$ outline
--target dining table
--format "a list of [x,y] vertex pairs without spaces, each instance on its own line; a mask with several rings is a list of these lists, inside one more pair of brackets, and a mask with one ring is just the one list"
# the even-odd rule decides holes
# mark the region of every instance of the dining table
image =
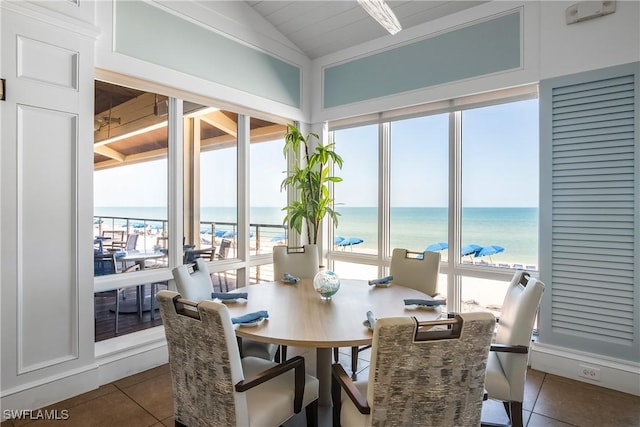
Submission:
[[[137,286],[136,297],[136,302],[135,306],[124,303],[120,305],[120,313],[124,314],[137,313],[139,318],[142,318],[142,314],[147,311],[152,311],[151,315],[153,318],[153,301],[151,295],[149,298],[145,298],[145,290],[146,284],[141,284]],[[128,262],[139,266],[140,271],[147,268],[147,261],[151,260],[155,260],[166,257],[166,253],[160,251],[148,252],[129,251],[122,256],[116,256],[116,260],[122,263],[123,271]]]
[[367,325],[367,312],[371,311],[375,318],[407,316],[413,316],[419,321],[435,320],[441,316],[441,306],[427,307],[412,305],[405,305],[404,299],[432,300],[430,296],[414,289],[393,284],[385,286],[370,286],[367,280],[349,279],[340,279],[340,290],[329,299],[323,298],[314,288],[312,279],[300,279],[295,285],[278,281],[249,285],[232,292],[247,292],[247,299],[223,300],[228,308],[232,318],[264,310],[268,312],[268,317],[260,322],[244,325],[240,324],[235,326],[236,336],[264,342],[290,346],[311,347],[316,349],[316,375],[319,380],[319,405],[330,406],[332,348],[371,345],[373,336],[372,331]]

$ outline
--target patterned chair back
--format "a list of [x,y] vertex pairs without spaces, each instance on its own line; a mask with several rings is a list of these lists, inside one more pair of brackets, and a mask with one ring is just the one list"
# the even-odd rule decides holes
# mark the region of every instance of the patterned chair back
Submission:
[[371,408],[370,421],[372,426],[395,425],[468,426],[479,425],[484,395],[485,370],[495,322],[494,316],[489,313],[478,312],[460,314],[456,317],[457,323],[451,330],[437,325],[447,321],[420,322],[411,317],[383,318],[376,321],[375,325],[366,399]]
[[182,305],[177,299],[181,296],[173,291],[159,291],[157,296],[167,341],[173,390],[175,420],[187,426],[221,425],[249,425],[246,393],[235,392],[235,385],[244,378],[238,346],[228,310],[225,305],[212,301],[203,301],[195,307]]

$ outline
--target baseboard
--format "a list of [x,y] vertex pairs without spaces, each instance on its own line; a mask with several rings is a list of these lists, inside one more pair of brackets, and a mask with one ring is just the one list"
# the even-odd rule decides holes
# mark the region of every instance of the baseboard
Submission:
[[163,328],[155,328],[96,343],[94,361],[91,365],[78,370],[64,372],[58,375],[23,384],[12,389],[3,390],[0,399],[0,407],[4,411],[0,415],[0,421],[12,416],[17,417],[22,416],[14,411],[39,409],[96,389],[100,386],[137,373],[162,365],[168,361],[168,353]]
[[52,404],[87,392],[95,389],[100,386],[98,369],[96,365],[92,365],[75,371],[69,371],[54,377],[44,378],[35,382],[23,384],[13,389],[3,390],[2,398],[0,400],[0,408],[2,408],[3,412],[0,418],[3,422],[6,418],[12,418],[19,417],[19,415],[11,415],[5,411],[14,411],[36,409],[44,407]]
[[[567,348],[537,343],[532,343],[529,362],[532,368],[544,372],[603,387],[635,395],[640,397],[640,364],[625,360],[609,358],[600,355],[578,351]],[[580,375],[586,368],[594,368],[598,373],[599,379],[589,379]]]
[[109,340],[105,342],[96,343],[95,361],[98,366],[100,385],[106,384],[137,373],[159,366],[168,362],[168,352],[163,328],[153,328]]

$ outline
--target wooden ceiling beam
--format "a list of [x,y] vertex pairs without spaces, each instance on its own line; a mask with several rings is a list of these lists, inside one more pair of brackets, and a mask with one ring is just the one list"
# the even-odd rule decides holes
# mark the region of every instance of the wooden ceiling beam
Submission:
[[199,118],[206,123],[234,137],[237,137],[237,123],[233,120],[227,116],[226,116],[222,111],[218,110],[201,116]]
[[119,162],[120,164],[124,162],[126,158],[124,154],[111,148],[107,146],[94,146],[94,152],[110,158]]
[[[146,93],[124,103],[114,107],[110,110],[95,115],[94,119],[96,123],[102,123],[98,131],[94,131],[94,143],[98,144],[104,140],[121,136],[131,133],[140,129],[159,124],[167,121],[167,116],[155,116],[156,95],[151,93]],[[168,97],[162,96],[157,96],[158,103],[164,102]]]

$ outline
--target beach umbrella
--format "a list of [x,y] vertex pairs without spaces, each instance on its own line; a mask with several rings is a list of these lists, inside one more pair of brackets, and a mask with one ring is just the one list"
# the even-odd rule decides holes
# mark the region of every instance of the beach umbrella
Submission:
[[338,241],[337,245],[343,247],[356,245],[364,242],[363,238],[353,237],[343,238],[339,243]]
[[428,245],[425,249],[425,251],[428,251],[435,252],[443,250],[448,249],[448,243],[444,242],[440,242]]
[[503,252],[505,248],[497,245],[486,245],[488,246],[484,246],[479,250],[475,253],[475,257],[489,256],[490,261],[492,264],[491,255],[492,255]]
[[334,239],[334,244],[338,244],[345,239],[344,237],[340,236],[336,236]]
[[475,244],[471,244],[465,246],[461,248],[461,255],[463,256],[472,255],[476,253],[478,251],[482,249],[482,246]]

